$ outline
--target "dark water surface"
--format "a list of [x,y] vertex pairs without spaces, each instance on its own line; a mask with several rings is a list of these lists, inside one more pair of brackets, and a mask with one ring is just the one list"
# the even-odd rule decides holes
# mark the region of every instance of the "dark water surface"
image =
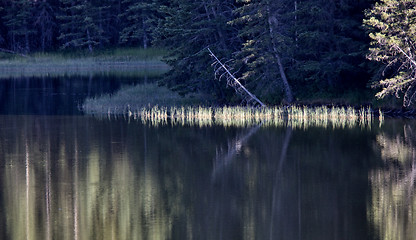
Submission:
[[0,239],[255,239],[413,239],[416,235],[416,200],[414,196],[416,171],[416,125],[414,120],[386,120],[381,126],[377,123],[370,127],[340,128],[311,127],[303,129],[258,126],[243,128],[172,126],[149,126],[137,121],[121,119],[101,119],[80,115],[22,114],[0,115]]
[[110,74],[93,74],[89,75],[75,75],[47,77],[25,77],[0,79],[0,114],[9,114],[54,115],[80,115],[79,107],[87,97],[88,98],[99,96],[105,93],[112,93],[124,85],[130,85],[140,83],[146,81],[153,81],[155,77],[136,76],[119,78],[119,76]]

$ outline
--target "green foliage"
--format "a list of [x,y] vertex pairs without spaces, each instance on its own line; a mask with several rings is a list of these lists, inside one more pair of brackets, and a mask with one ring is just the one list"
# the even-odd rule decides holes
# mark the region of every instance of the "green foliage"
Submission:
[[40,49],[44,51],[47,49],[51,48],[53,41],[54,31],[56,28],[55,10],[49,2],[50,1],[37,1],[35,4],[35,9],[34,22],[34,26],[37,27],[37,33],[38,33]]
[[[106,49],[110,52],[119,46],[128,47],[160,47],[168,51],[164,60],[172,69],[161,82],[183,95],[190,92],[203,91],[217,98],[220,103],[235,103],[241,101],[225,83],[216,81],[211,59],[207,51],[208,47],[220,58],[251,92],[269,104],[288,102],[293,99],[324,94],[339,95],[346,91],[364,90],[375,68],[365,58],[370,40],[361,26],[365,11],[375,0],[307,0],[169,0],[65,0],[53,1],[41,0],[35,1],[16,0],[12,1],[0,1],[0,49],[8,54],[62,49],[65,54],[90,54],[97,49]],[[409,104],[412,98],[413,81],[407,81],[414,76],[407,70],[414,66],[402,51],[412,58],[414,30],[414,2],[409,0],[399,1],[383,0],[368,12],[366,25],[372,28],[373,47],[369,59],[386,63],[388,67],[384,72],[385,79],[379,83],[385,89],[377,96],[381,97],[392,93],[399,95],[405,92],[405,102]]]
[[415,79],[416,75],[416,62],[414,58],[416,51],[415,45],[416,39],[416,2],[412,0],[382,0],[366,13],[366,18],[363,23],[371,30],[369,35],[372,40],[372,45],[368,59],[376,61],[383,62],[386,67],[384,73],[384,79],[377,84],[383,88],[376,96],[382,98],[393,93],[396,97],[400,97],[404,92],[403,101],[403,105],[408,106],[413,102],[416,96],[416,83]]
[[8,36],[10,40],[11,49],[14,51],[26,53],[30,52],[30,41],[29,37],[35,32],[33,26],[31,22],[31,18],[33,13],[33,2],[24,0],[17,0],[8,2],[5,8],[5,15],[3,16],[4,24],[7,28],[8,32]]
[[232,18],[233,1],[207,0],[190,1],[176,0],[170,1],[160,1],[159,5],[158,14],[160,17],[157,29],[154,34],[155,42],[157,45],[167,49],[170,54],[164,59],[168,64],[172,66],[172,70],[168,73],[164,83],[176,90],[182,95],[191,92],[202,91],[211,93],[219,99],[225,99],[227,94],[224,90],[225,84],[220,85],[213,77],[214,73],[211,66],[212,60],[209,56],[205,48],[209,47],[217,54],[222,57],[230,57],[233,50],[239,45],[235,43],[236,30],[226,23]]
[[364,32],[360,29],[363,9],[368,6],[370,1],[336,1],[332,0],[323,5],[321,1],[314,1],[298,2],[297,11],[294,12],[296,19],[292,31],[294,35],[293,64],[291,69],[288,74],[291,79],[295,82],[297,89],[304,91],[303,86],[308,86],[310,91],[329,92],[333,92],[339,89],[344,92],[345,87],[349,88],[364,87],[368,77],[366,65],[359,65],[366,61],[364,57],[367,46]]
[[61,13],[58,18],[62,23],[60,26],[61,35],[57,38],[62,41],[62,48],[66,48],[70,47],[77,48],[77,47],[86,48],[91,52],[95,46],[105,43],[108,39],[104,35],[102,29],[96,20],[97,20],[96,14],[100,12],[100,7],[93,5],[92,1],[84,0],[78,0],[74,1],[70,0],[59,0],[62,4]]
[[277,57],[284,59],[283,65],[287,65],[286,63],[290,56],[290,49],[294,43],[291,39],[290,32],[290,26],[293,22],[288,11],[284,6],[290,5],[292,1],[284,0],[280,0],[271,2],[266,0],[258,1],[249,1],[241,1],[243,4],[235,10],[236,18],[229,22],[229,24],[239,28],[239,36],[244,42],[239,50],[236,53],[235,69],[241,69],[240,76],[243,82],[259,96],[266,99],[276,99],[276,94],[283,95],[283,85],[281,80],[277,80],[282,78]]
[[150,45],[151,39],[152,30],[155,29],[156,19],[155,15],[157,10],[157,7],[154,1],[150,0],[125,0],[122,2],[126,10],[119,15],[122,20],[123,27],[120,34],[120,43],[125,44],[135,45],[140,44],[143,48],[147,48]]
[[[284,84],[282,70],[286,73],[288,84],[293,87],[295,95],[311,96],[317,93],[343,91],[347,88],[364,88],[369,77],[367,65],[365,63],[364,52],[367,47],[364,31],[360,29],[364,9],[369,5],[370,1],[326,1],[312,0],[308,1],[286,0],[269,1],[265,0],[240,0],[241,5],[235,10],[236,16],[229,24],[239,29],[238,36],[244,41],[240,50],[236,52],[235,69],[241,69],[240,76],[250,88],[255,89],[256,94],[263,99],[270,99],[271,103],[275,103],[284,96]],[[280,57],[283,69],[279,69],[279,62]]]

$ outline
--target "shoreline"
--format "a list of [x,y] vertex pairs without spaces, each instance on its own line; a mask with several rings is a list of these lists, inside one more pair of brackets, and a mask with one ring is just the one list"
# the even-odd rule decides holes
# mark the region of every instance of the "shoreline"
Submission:
[[23,77],[53,75],[78,74],[87,74],[97,72],[132,72],[147,71],[151,74],[162,74],[170,69],[168,65],[162,61],[163,50],[159,49],[124,48],[111,50],[99,51],[93,54],[78,53],[70,54],[63,52],[34,53],[25,57],[13,55],[1,55],[4,57],[0,59],[0,78],[13,77]]
[[13,64],[5,65],[0,62],[0,78],[19,77],[53,76],[58,76],[71,74],[80,75],[88,75],[92,73],[117,73],[124,74],[144,72],[152,76],[160,75],[166,72],[170,69],[169,66],[162,62],[154,61],[134,61],[121,63],[119,62],[86,62],[74,60],[70,62],[64,62],[49,64],[36,63],[22,64]]
[[[81,107],[83,112],[87,114],[126,115],[152,109],[153,107],[168,108],[174,107],[179,108],[183,107],[200,108],[198,107],[211,108],[219,108],[232,106],[236,108],[241,108],[241,106],[231,104],[227,106],[215,104],[215,100],[206,95],[198,94],[190,95],[183,97],[164,86],[159,86],[155,83],[149,83],[144,85],[129,86],[124,88],[113,94],[108,94],[97,97],[86,99]],[[319,108],[336,109],[352,109],[357,112],[363,109],[372,109],[372,114],[377,117],[381,114],[387,117],[398,117],[416,118],[416,109],[393,108],[385,105],[375,106],[371,104],[367,103],[361,105],[357,104],[353,104],[339,103],[335,102],[331,103],[329,99],[320,103],[303,101],[289,105],[270,105],[264,109],[277,108],[296,108],[315,109]],[[250,109],[250,107],[245,108]]]

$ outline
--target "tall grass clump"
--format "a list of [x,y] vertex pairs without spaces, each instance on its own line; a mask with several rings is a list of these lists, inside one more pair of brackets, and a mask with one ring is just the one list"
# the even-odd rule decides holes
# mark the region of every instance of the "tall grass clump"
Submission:
[[144,123],[148,123],[154,125],[164,124],[181,125],[204,126],[221,125],[227,127],[244,127],[256,125],[271,126],[288,126],[294,128],[322,127],[343,128],[349,128],[357,126],[366,127],[370,127],[374,119],[374,115],[372,110],[367,108],[356,109],[351,107],[324,107],[326,106],[312,108],[299,106],[259,108],[239,107],[231,107],[227,106],[223,107],[181,106],[161,107],[156,105],[152,107],[142,107],[140,111],[130,110],[125,114],[132,116],[136,119],[141,119]]
[[[234,106],[212,107],[212,101],[206,101],[210,97],[199,95],[183,97],[165,87],[161,87],[154,83],[126,87],[114,94],[110,95],[109,94],[94,98],[87,99],[81,108],[86,114],[107,115],[123,115],[155,125],[162,124],[183,125],[209,126],[213,125],[232,126],[250,126],[254,125],[273,126],[280,126],[287,125],[294,128],[304,128],[312,126],[344,128],[358,126],[366,127],[370,126],[374,120],[374,111],[370,108],[361,108],[326,106],[311,107],[294,105],[290,106],[279,106],[255,108],[251,107]],[[378,120],[382,123],[383,116],[380,110]]]

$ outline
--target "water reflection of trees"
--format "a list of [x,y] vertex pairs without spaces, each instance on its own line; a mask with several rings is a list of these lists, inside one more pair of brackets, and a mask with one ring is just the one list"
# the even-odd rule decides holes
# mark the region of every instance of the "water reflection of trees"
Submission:
[[[324,131],[320,128],[309,129],[307,134],[303,131],[282,128],[278,128],[260,129],[247,144],[242,146],[232,165],[228,164],[228,171],[222,170],[222,174],[216,177],[210,193],[211,198],[208,202],[213,205],[200,215],[206,216],[205,225],[210,225],[215,231],[208,232],[208,239],[364,239],[368,236],[366,213],[367,169],[363,167],[374,159],[374,154],[370,151],[363,151],[372,145],[370,132],[336,130],[332,131]],[[231,232],[224,226],[231,226],[242,231]]]
[[[170,235],[170,217],[165,210],[167,209],[163,201],[159,179],[154,174],[151,163],[139,170],[133,165],[134,161],[141,162],[140,155],[130,156],[125,150],[125,136],[120,136],[115,129],[108,129],[109,133],[103,129],[91,129],[92,126],[82,120],[68,121],[64,118],[58,118],[53,121],[46,120],[42,117],[18,117],[17,121],[3,122],[2,124],[15,126],[1,132],[2,137],[1,156],[4,160],[3,189],[5,216],[1,216],[6,223],[6,231],[1,233],[11,239],[138,239],[142,238],[157,239],[168,239]],[[111,141],[99,141],[103,138]]]
[[[371,159],[372,153],[351,153],[350,148],[362,134],[361,130],[354,131],[314,128],[309,129],[307,135],[303,130],[269,127],[243,129],[216,127],[205,128],[160,126],[156,128],[123,121],[103,121],[86,117],[0,117],[0,155],[2,170],[2,196],[4,208],[0,213],[0,222],[5,223],[1,229],[0,237],[16,239],[30,238],[37,239],[271,239],[301,239],[305,236],[315,239],[360,239],[365,233],[366,213],[366,189],[354,186],[367,186],[367,172],[362,166],[362,159]],[[362,149],[367,149],[372,142],[365,136],[359,143]],[[350,210],[354,208],[362,208],[361,215]]]
[[383,160],[383,167],[377,169],[371,172],[370,176],[372,188],[372,200],[369,207],[369,219],[374,225],[380,239],[413,239],[416,234],[416,214],[413,212],[416,205],[416,199],[414,195],[415,189],[416,165],[416,139],[415,126],[411,123],[402,125],[393,126],[390,131],[383,132],[377,136],[377,143],[376,148],[380,149],[381,157]]
[[90,74],[85,76],[75,75],[71,75],[51,77],[52,76],[32,77],[26,77],[2,78],[0,84],[0,114],[40,114],[44,115],[57,114],[80,114],[78,103],[81,104],[85,98],[113,92],[120,88],[124,84],[130,84],[145,81],[139,76],[123,77],[121,82],[119,78],[114,77],[115,75]]

